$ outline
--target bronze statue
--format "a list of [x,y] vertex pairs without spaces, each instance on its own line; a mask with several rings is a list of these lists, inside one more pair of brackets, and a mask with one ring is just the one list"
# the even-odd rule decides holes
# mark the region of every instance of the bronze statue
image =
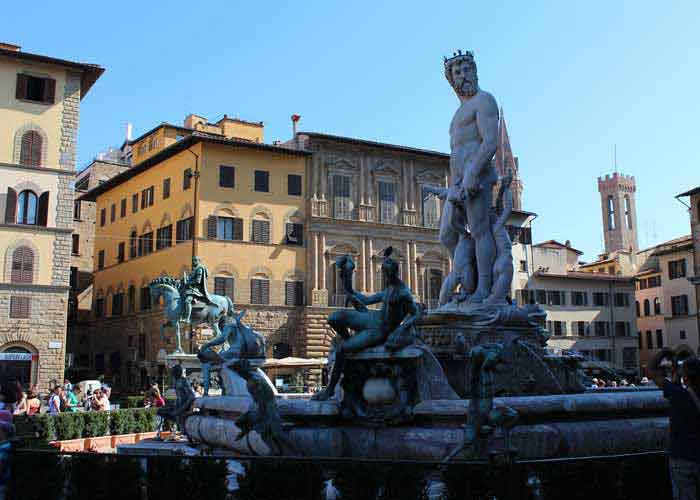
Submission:
[[162,407],[158,409],[158,415],[163,417],[167,420],[173,420],[178,426],[180,432],[184,432],[184,422],[185,418],[192,408],[195,398],[194,392],[189,381],[184,374],[182,366],[178,364],[171,367],[171,374],[176,392],[176,401],[174,407],[168,406]]
[[212,299],[209,294],[207,289],[208,271],[207,267],[203,264],[199,256],[192,256],[192,271],[189,275],[185,274],[183,281],[183,300],[182,321],[189,324],[191,320],[192,302],[202,302],[206,304],[213,303]]
[[[349,256],[340,257],[336,264],[341,270],[341,279],[355,310],[343,310],[332,312],[327,321],[340,338],[329,384],[324,390],[316,394],[313,399],[326,400],[332,396],[342,373],[346,356],[350,353],[355,353],[368,348],[384,344],[387,349],[396,349],[405,345],[415,322],[419,315],[419,310],[414,301],[410,290],[399,278],[399,263],[391,258],[392,248],[388,247],[385,252],[382,267],[386,288],[382,291],[370,296],[363,295],[352,289],[351,273],[354,269],[354,264]],[[366,306],[382,302],[382,307],[377,310],[370,310]],[[350,334],[349,330],[354,330],[354,335]]]

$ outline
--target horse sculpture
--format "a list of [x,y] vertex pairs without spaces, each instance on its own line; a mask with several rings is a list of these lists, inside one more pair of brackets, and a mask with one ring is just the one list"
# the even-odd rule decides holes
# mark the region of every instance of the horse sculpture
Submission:
[[[152,301],[158,301],[160,297],[164,297],[164,308],[166,320],[160,327],[161,338],[165,341],[164,328],[169,327],[175,328],[176,336],[176,346],[175,353],[182,353],[180,325],[183,307],[183,302],[181,298],[184,281],[170,277],[160,277],[151,281],[149,287]],[[225,318],[234,316],[233,303],[229,297],[214,294],[210,294],[212,304],[195,304],[192,310],[191,319],[191,325],[207,324],[214,330],[216,338],[220,337]]]
[[[264,336],[247,325],[244,325],[241,321],[246,312],[246,310],[227,318],[220,334],[202,346],[197,356],[202,364],[202,375],[204,395],[208,395],[211,371],[215,365],[220,365],[225,369],[232,369],[237,372],[236,363],[242,360],[256,359],[260,361],[264,360],[266,353],[266,346]],[[226,344],[228,345],[217,353],[213,347]]]

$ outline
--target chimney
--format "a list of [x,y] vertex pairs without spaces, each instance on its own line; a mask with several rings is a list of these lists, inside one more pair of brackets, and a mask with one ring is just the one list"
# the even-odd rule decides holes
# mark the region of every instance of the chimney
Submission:
[[292,114],[291,117],[293,129],[293,138],[295,138],[297,133],[297,124],[300,120],[301,116],[297,114]]
[[133,125],[129,122],[127,122],[126,125],[126,139],[127,141],[131,141],[132,140],[133,132]]
[[567,247],[571,247],[571,241],[567,239],[565,242],[565,246]]
[[0,49],[16,52],[22,51],[21,50],[21,46],[5,42],[0,42]]

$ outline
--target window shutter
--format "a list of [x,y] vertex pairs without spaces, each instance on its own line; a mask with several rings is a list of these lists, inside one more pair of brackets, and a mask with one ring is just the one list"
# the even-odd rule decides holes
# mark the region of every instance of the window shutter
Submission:
[[251,295],[250,302],[253,304],[259,304],[260,302],[260,293],[259,280],[253,279],[252,279],[250,283],[251,285]]
[[46,103],[53,104],[55,99],[55,92],[56,80],[48,78],[45,80],[43,101]]
[[239,218],[234,218],[233,221],[233,239],[236,240],[243,240],[243,220]]
[[296,305],[296,296],[295,294],[296,290],[294,281],[285,281],[285,305]]
[[269,280],[261,280],[261,299],[262,299],[261,303],[264,304],[269,304]]
[[49,201],[49,190],[41,194],[39,198],[38,205],[37,224],[41,226],[47,226],[48,215]]
[[21,74],[17,74],[16,93],[16,99],[26,99],[27,91],[27,85],[28,79],[27,75]]
[[5,223],[10,224],[14,224],[16,221],[17,194],[17,192],[12,188],[8,187],[7,192],[5,214]]
[[270,230],[269,232],[270,227],[269,222],[265,221],[263,221],[261,225],[262,227],[262,240],[265,244],[270,242]]
[[217,231],[218,217],[212,215],[208,217],[207,224],[207,235],[208,239],[217,239]]

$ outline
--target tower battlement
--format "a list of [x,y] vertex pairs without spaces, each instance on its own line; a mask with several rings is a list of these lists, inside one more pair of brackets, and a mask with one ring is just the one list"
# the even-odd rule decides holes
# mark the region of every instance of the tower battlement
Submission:
[[598,177],[598,190],[600,193],[618,190],[630,193],[630,192],[634,193],[636,190],[636,183],[634,175],[627,175],[616,172],[611,175],[605,175],[605,177]]

